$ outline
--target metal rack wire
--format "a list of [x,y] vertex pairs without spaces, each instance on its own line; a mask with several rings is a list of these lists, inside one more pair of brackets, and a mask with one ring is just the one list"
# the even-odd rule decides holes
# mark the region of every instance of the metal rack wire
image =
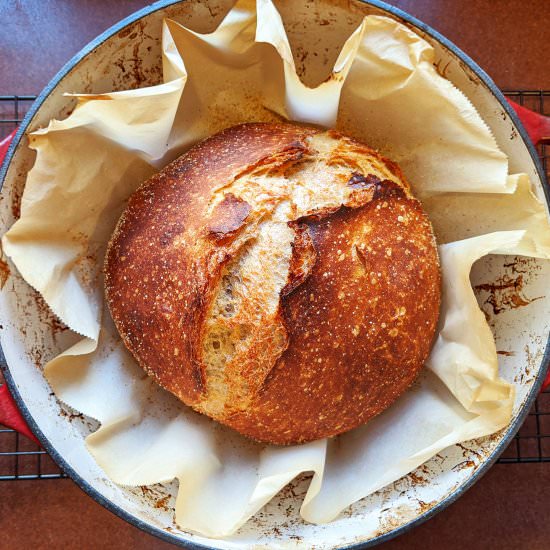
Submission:
[[[0,425],[0,480],[58,479],[66,476],[40,446],[10,429]],[[540,394],[525,422],[510,445],[497,462],[505,464],[550,462],[550,389]],[[21,121],[34,101],[34,96],[0,96],[0,140],[10,134]],[[550,91],[525,91],[513,90],[504,92],[510,98],[522,105],[535,111],[550,115]],[[538,149],[545,171],[549,175],[550,165],[550,145],[540,145]],[[4,381],[0,373],[0,384]]]
[[[0,424],[0,480],[58,479],[66,476],[43,449],[31,440]],[[0,96],[0,141],[10,134],[18,125],[30,108],[36,96],[14,96]],[[0,384],[4,383],[0,372]]]

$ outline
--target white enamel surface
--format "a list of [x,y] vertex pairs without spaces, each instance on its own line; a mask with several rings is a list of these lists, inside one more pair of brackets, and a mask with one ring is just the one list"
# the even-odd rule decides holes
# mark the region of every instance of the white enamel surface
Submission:
[[[181,539],[223,548],[250,546],[270,548],[308,546],[327,548],[366,540],[399,527],[435,505],[468,480],[499,442],[503,434],[447,449],[414,472],[375,494],[353,505],[337,520],[329,524],[317,526],[304,523],[297,512],[308,484],[299,482],[292,490],[287,488],[240,530],[238,534],[225,541],[217,541],[179,532],[173,524],[173,498],[164,501],[165,507],[155,507],[155,503],[170,493],[170,486],[157,488],[144,494],[140,489],[125,489],[111,483],[97,466],[85,448],[83,438],[91,430],[86,420],[63,414],[37,366],[66,348],[72,337],[66,332],[55,334],[47,327],[52,324],[49,315],[36,305],[34,293],[16,275],[12,275],[0,295],[0,338],[10,372],[29,411],[45,436],[64,459],[84,480],[117,506],[151,525],[177,534]],[[497,337],[497,349],[514,355],[499,355],[501,373],[507,380],[516,382],[516,415],[529,391],[538,371],[548,336],[550,317],[550,301],[545,295],[550,272],[550,263],[531,259],[511,265],[514,258],[492,256],[477,262],[472,273],[472,284],[492,283],[502,276],[517,277],[518,268],[525,271],[523,293],[526,298],[542,297],[523,307],[490,316]],[[147,68],[157,66],[162,17],[170,17],[188,24],[189,13],[195,13],[195,21],[204,27],[205,9],[180,5],[153,13],[134,27],[143,37],[139,51],[146,61],[139,78],[147,78],[143,82],[127,81],[112,62],[114,55],[125,56],[124,49],[131,50],[129,34],[119,33],[100,46],[64,78],[44,104],[30,125],[35,130],[53,117],[59,118],[68,112],[72,100],[61,96],[64,91],[84,91],[95,93],[157,82],[160,72]],[[445,75],[469,97],[491,128],[500,146],[510,158],[510,172],[527,172],[542,198],[542,188],[526,147],[492,94],[450,54],[435,43],[441,68],[446,66]],[[2,193],[0,217],[3,230],[12,223],[12,194],[23,187],[24,175],[32,163],[32,154],[23,139],[9,169]],[[360,13],[345,14],[341,8],[335,8],[338,20],[326,42],[335,51],[361,17]],[[314,26],[303,28],[289,24],[291,45],[314,43]],[[482,305],[488,296],[483,290],[479,295]],[[485,304],[482,308],[490,314],[491,308]],[[100,80],[91,77],[97,74],[104,74]],[[293,15],[284,13],[285,20]],[[297,21],[302,15],[295,12]],[[319,10],[326,10],[326,3]]]

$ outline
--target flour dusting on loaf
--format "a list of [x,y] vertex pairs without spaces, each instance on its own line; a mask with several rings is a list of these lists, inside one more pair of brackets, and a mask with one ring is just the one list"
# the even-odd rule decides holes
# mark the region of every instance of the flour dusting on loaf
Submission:
[[141,366],[163,386],[188,405],[254,439],[279,444],[299,443],[341,433],[364,423],[390,405],[414,380],[429,353],[438,317],[440,294],[439,266],[432,227],[397,166],[363,144],[334,132],[294,125],[254,123],[232,127],[199,144],[140,187],[132,197],[115,230],[108,249],[105,268],[106,294],[111,313],[123,340]]

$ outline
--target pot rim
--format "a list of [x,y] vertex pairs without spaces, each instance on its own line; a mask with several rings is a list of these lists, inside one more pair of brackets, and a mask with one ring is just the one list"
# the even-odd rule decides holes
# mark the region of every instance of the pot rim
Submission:
[[[216,550],[216,548],[184,539],[174,534],[152,525],[131,514],[107,498],[77,473],[66,461],[40,429],[27,408],[11,374],[0,344],[0,368],[10,391],[23,417],[44,448],[64,472],[85,492],[105,508],[127,522],[149,534],[176,545],[196,550]],[[500,443],[471,476],[436,505],[400,527],[365,541],[342,546],[341,550],[355,550],[372,547],[409,531],[443,510],[455,501],[485,474],[506,448],[523,423],[540,390],[550,363],[550,335],[541,361],[541,366],[529,393],[516,417],[508,427]],[[365,4],[380,9],[420,30],[438,42],[463,62],[472,71],[493,95],[512,122],[527,148],[543,187],[546,202],[550,207],[550,189],[536,150],[521,122],[501,91],[483,69],[453,43],[431,27],[404,11],[379,0],[359,0]],[[0,192],[3,187],[10,163],[28,127],[42,105],[66,75],[81,61],[95,49],[129,25],[150,14],[186,0],[160,0],[133,13],[112,26],[92,40],[66,63],[46,86],[37,98],[21,123],[10,145],[0,170]]]

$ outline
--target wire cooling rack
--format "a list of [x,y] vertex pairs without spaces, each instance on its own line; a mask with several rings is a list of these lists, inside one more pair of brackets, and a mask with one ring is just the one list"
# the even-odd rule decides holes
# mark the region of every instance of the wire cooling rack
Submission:
[[[0,425],[0,480],[51,479],[66,477],[45,451],[32,441],[10,429]],[[508,448],[499,459],[498,463],[527,463],[550,462],[550,389],[540,394],[523,425]],[[0,140],[10,134],[21,121],[34,101],[35,96],[0,96]],[[507,96],[518,103],[537,112],[550,115],[550,91],[505,91]],[[547,176],[550,168],[550,146],[542,145],[538,149]],[[0,384],[4,381],[0,375]]]

